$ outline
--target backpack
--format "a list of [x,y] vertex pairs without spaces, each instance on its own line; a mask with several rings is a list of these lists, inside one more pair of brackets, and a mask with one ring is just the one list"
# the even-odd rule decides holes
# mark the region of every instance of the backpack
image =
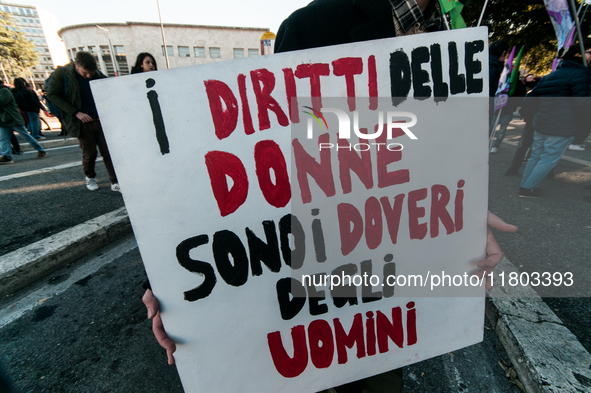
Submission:
[[[62,118],[62,113],[61,109],[47,98],[46,99],[46,105],[49,112],[55,116],[60,119]],[[68,94],[67,93],[69,89],[69,81],[64,72],[63,76],[64,80],[65,93]],[[49,83],[55,72],[54,70],[50,75],[45,81],[44,86],[44,90],[47,91]]]

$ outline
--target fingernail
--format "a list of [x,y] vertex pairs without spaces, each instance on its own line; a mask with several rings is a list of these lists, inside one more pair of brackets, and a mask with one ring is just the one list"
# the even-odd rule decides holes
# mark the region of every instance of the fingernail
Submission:
[[150,308],[147,309],[148,313],[148,319],[151,319],[152,317],[152,309]]

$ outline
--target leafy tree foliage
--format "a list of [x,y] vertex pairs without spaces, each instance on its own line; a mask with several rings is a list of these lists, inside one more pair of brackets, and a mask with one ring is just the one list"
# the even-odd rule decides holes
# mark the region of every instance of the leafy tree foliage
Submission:
[[[23,77],[27,76],[27,70],[32,67],[38,64],[38,55],[35,45],[30,41],[26,37],[22,32],[17,29],[10,14],[0,10],[0,61],[8,78],[10,83],[16,77]],[[4,78],[4,75],[0,73],[0,77]]]
[[[517,51],[525,45],[525,54],[521,64],[528,71],[541,75],[547,74],[551,70],[552,62],[557,54],[557,41],[553,26],[545,7],[544,0],[489,0],[481,25],[489,27],[489,36],[490,42],[502,39],[517,47]],[[468,26],[476,26],[486,0],[467,0],[462,14]],[[583,21],[581,28],[584,39],[589,35],[591,28],[591,8]],[[577,11],[580,5],[581,0],[575,0]]]

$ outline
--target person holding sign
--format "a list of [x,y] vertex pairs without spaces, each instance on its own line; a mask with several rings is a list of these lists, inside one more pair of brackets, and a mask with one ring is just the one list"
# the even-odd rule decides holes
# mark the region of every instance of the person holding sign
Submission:
[[62,67],[58,67],[52,74],[47,90],[47,98],[61,109],[68,132],[71,136],[78,138],[80,146],[83,152],[83,169],[86,176],[86,185],[89,191],[97,190],[95,166],[97,155],[96,147],[98,146],[111,182],[111,191],[120,192],[120,188],[118,182],[98,116],[97,111],[90,87],[90,81],[107,77],[98,70],[94,56],[88,52],[78,52],[74,62]]
[[[437,1],[420,0],[396,1],[379,0],[363,1],[339,0],[316,0],[304,8],[295,12],[280,27],[276,43],[276,53],[317,47],[334,45],[441,30],[441,12]],[[148,317],[153,319],[153,331],[159,343],[167,352],[169,364],[174,364],[173,354],[176,349],[175,342],[165,333],[159,312],[159,304],[151,290],[147,288],[143,301],[148,311]],[[481,270],[480,275],[490,273],[501,260],[503,255],[489,228],[487,240],[486,259],[477,263]],[[518,229],[514,226],[506,224],[493,214],[489,214],[489,224],[504,231],[513,232]],[[335,389],[338,392],[358,392],[367,387],[365,379]],[[195,237],[192,241],[200,240]],[[255,77],[259,74],[252,73]],[[212,87],[212,82],[208,81]]]

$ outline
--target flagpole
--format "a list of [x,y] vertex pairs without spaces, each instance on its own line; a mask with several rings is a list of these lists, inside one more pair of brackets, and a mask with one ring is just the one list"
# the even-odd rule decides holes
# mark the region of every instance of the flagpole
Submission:
[[576,8],[574,2],[574,0],[569,0],[569,4],[571,9],[571,14],[573,14],[575,18],[575,23],[577,31],[577,34],[579,38],[579,45],[581,52],[583,63],[586,68],[588,64],[586,60],[585,50],[583,42],[583,39],[581,31],[580,26],[578,15],[576,12]]
[[481,23],[487,6],[488,2],[488,0],[486,0],[482,11],[478,22],[477,27],[479,27]]
[[583,1],[580,6],[577,12],[577,16],[579,16],[584,5],[586,4],[585,1]]
[[[566,38],[565,44],[562,46],[565,47],[570,46],[572,41],[572,36],[574,35],[575,31],[575,26],[573,26],[569,32]],[[584,6],[585,6],[585,10],[582,17],[580,18],[579,19],[579,20],[581,24],[585,17],[588,10],[588,7],[586,7],[586,3],[584,1],[580,6],[577,12],[577,16],[579,16],[583,7]],[[560,54],[560,49],[562,48],[559,48],[558,53],[559,56]]]
[[447,30],[451,30],[450,26],[445,13],[442,13],[443,18],[445,26]]
[[161,14],[158,0],[156,0],[159,16],[161,31],[163,43],[163,49],[165,56],[166,63],[167,69],[171,69],[170,68],[168,53],[165,37]]
[[494,138],[496,134],[496,129],[500,119],[503,108],[504,107],[501,107],[498,112],[498,114],[496,117],[495,121],[489,141],[489,153],[492,147]]
[[589,7],[585,7],[585,9],[581,18],[580,17],[580,22],[581,24],[584,20],[588,11]]

